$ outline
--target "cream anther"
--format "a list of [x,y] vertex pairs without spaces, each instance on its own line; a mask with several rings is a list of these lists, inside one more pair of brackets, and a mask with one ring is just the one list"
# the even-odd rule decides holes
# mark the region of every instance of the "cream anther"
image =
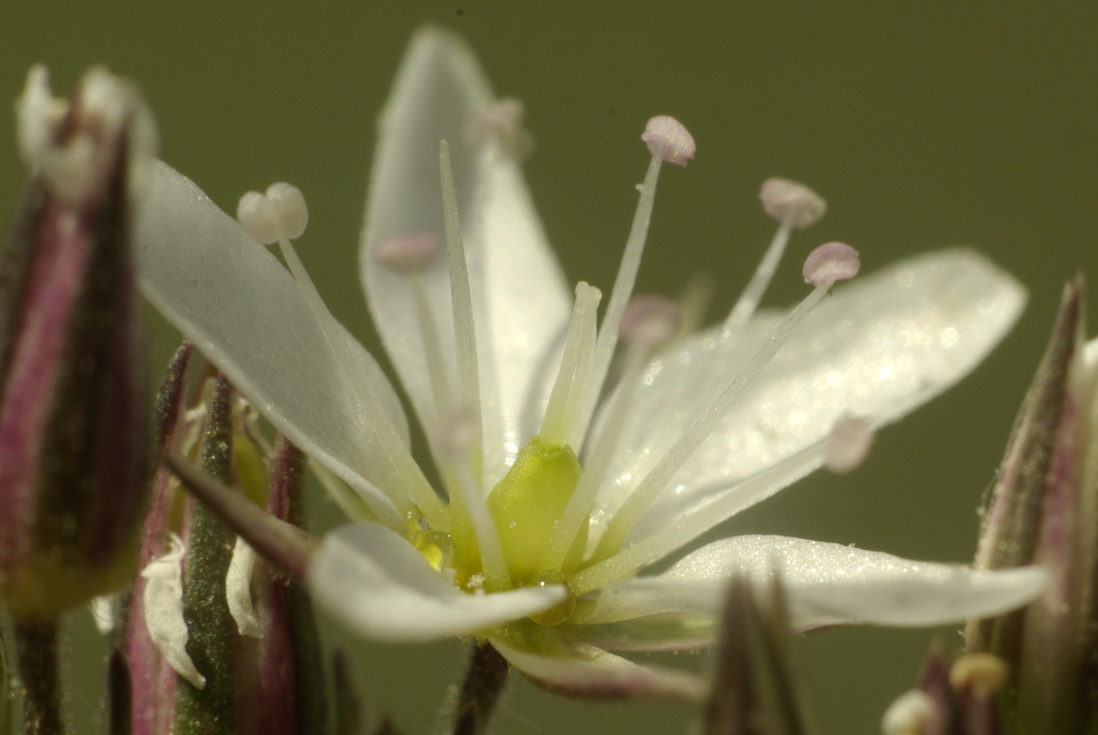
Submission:
[[304,233],[308,222],[308,210],[303,194],[297,187],[285,182],[277,182],[270,185],[265,193],[270,204],[273,215],[281,230],[281,239],[296,240]]
[[843,415],[836,421],[824,444],[825,454],[825,466],[831,471],[842,474],[850,472],[860,466],[868,456],[874,439],[874,433],[872,427],[865,419]]
[[818,287],[829,287],[835,282],[852,278],[858,273],[860,266],[860,261],[857,251],[848,245],[837,242],[830,242],[819,246],[811,252],[804,263],[803,274],[806,282]]
[[373,256],[376,262],[395,272],[405,275],[421,272],[435,260],[439,251],[439,241],[434,233],[424,231],[410,233],[393,237],[378,244],[373,251]]
[[299,188],[284,182],[278,182],[269,186],[265,194],[257,192],[247,192],[239,199],[237,210],[237,218],[248,235],[261,244],[269,245],[282,240],[294,240],[302,235],[307,225],[308,219],[307,205]]
[[648,350],[654,350],[663,346],[677,335],[682,326],[683,318],[680,307],[668,298],[654,294],[642,294],[634,296],[627,304],[620,321],[620,329],[623,340]]
[[771,217],[779,222],[786,222],[795,227],[803,229],[817,222],[826,212],[826,201],[806,186],[794,181],[776,177],[768,179],[762,184],[759,195],[765,212]]
[[681,123],[671,116],[658,116],[650,119],[641,138],[646,144],[651,154],[667,162],[682,166],[694,158],[696,147],[693,137]]
[[249,237],[264,245],[270,245],[278,241],[280,228],[271,213],[269,203],[265,195],[259,192],[251,191],[242,195],[238,203],[236,217]]

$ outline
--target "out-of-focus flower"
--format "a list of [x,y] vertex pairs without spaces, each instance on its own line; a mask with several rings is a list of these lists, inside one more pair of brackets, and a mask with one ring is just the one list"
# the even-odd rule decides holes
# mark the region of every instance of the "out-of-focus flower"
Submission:
[[[665,346],[675,318],[657,307],[634,320],[627,309],[653,206],[657,176],[664,162],[685,164],[695,151],[689,133],[672,118],[653,118],[643,137],[653,155],[623,262],[600,328],[595,329],[599,290],[581,282],[572,298],[540,228],[514,156],[515,115],[503,115],[471,52],[451,35],[428,29],[414,38],[383,116],[361,253],[362,275],[373,317],[429,442],[449,503],[441,499],[409,452],[408,424],[395,392],[374,360],[326,310],[290,243],[305,227],[303,200],[283,185],[241,199],[239,224],[219,211],[194,184],[164,164],[157,167],[140,233],[142,282],[149,299],[207,355],[276,427],[353,492],[336,496],[358,522],[327,536],[307,572],[312,591],[327,608],[362,635],[396,641],[472,635],[491,642],[514,666],[550,689],[599,696],[703,696],[702,682],[681,672],[640,666],[607,651],[695,647],[714,643],[725,583],[736,572],[760,582],[779,572],[787,587],[793,624],[801,628],[840,623],[934,624],[1012,607],[1034,596],[1044,578],[1034,569],[989,574],[799,539],[757,536],[724,539],[695,551],[659,576],[636,577],[637,572],[686,546],[704,532],[825,463],[834,424],[851,416],[873,429],[896,419],[966,375],[1000,339],[1021,310],[1025,293],[1013,279],[971,251],[947,251],[908,261],[830,293],[830,286],[858,270],[853,249],[835,243],[819,248],[806,263],[805,275],[815,288],[803,304],[786,313],[756,310],[793,227],[810,225],[823,211],[823,200],[800,185],[776,179],[762,190],[764,205],[782,226],[744,295],[724,323]],[[615,385],[606,380],[620,334],[624,343],[622,376]],[[254,240],[278,242],[287,267]]]
[[1005,700],[1012,732],[1091,733],[1098,722],[1098,610],[1095,603],[1098,580],[1098,456],[1095,431],[1098,426],[1098,340],[1085,341],[1085,306],[1082,280],[1067,285],[1050,342],[1016,420],[994,491],[983,517],[983,527],[975,564],[980,569],[999,569],[1037,563],[1049,569],[1049,583],[1041,596],[1022,611],[969,624],[966,643],[970,651],[987,651],[1006,661],[1013,675]]
[[1001,726],[996,697],[1003,689],[1008,679],[1008,668],[1001,659],[986,653],[964,654],[950,667],[938,648],[934,647],[926,659],[918,687],[902,694],[888,708],[882,716],[882,735],[1001,735],[1004,731]]
[[101,69],[89,70],[70,100],[54,99],[43,67],[32,68],[17,107],[20,151],[32,172],[16,226],[0,264],[0,508],[0,599],[17,619],[50,619],[65,610],[122,585],[130,578],[136,557],[137,534],[147,495],[147,451],[143,368],[139,353],[139,329],[132,240],[133,222],[155,152],[155,134],[151,116],[136,88]]

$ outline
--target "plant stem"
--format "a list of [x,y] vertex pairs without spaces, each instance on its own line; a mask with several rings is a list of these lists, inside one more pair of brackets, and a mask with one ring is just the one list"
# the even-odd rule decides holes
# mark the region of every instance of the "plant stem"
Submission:
[[477,640],[474,645],[469,667],[462,685],[454,715],[453,735],[476,735],[485,732],[493,711],[508,678],[508,662],[488,643]]
[[65,731],[61,709],[60,683],[58,653],[58,627],[56,621],[24,620],[16,623],[14,628],[19,682],[19,688],[23,698],[25,717],[25,732],[29,735],[62,735]]

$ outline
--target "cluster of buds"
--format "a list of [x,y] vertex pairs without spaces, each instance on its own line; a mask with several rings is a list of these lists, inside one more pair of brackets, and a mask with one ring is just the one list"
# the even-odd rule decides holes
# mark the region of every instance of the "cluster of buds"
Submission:
[[[142,531],[141,568],[126,603],[116,645],[129,667],[132,733],[266,732],[271,733],[325,732],[328,717],[324,685],[323,666],[310,604],[303,590],[263,563],[243,540],[236,539],[208,508],[186,497],[173,474],[163,467],[155,477],[152,503]],[[304,456],[281,436],[268,445],[256,424],[256,414],[223,378],[206,372],[188,394],[185,377],[190,359],[190,345],[184,345],[173,358],[156,403],[156,433],[162,453],[193,457],[206,473],[254,506],[287,523],[303,524]]]
[[[147,735],[221,732],[320,733],[329,729],[324,668],[309,601],[303,589],[272,570],[203,506],[187,498],[168,469],[153,473],[153,458],[165,454],[189,457],[256,509],[283,523],[302,525],[304,456],[284,438],[266,442],[257,426],[257,415],[227,383],[207,368],[188,381],[191,349],[186,345],[174,356],[150,415],[141,345],[132,236],[156,146],[152,119],[135,87],[98,68],[87,73],[70,99],[54,99],[43,68],[34,68],[18,106],[20,150],[32,171],[9,243],[0,260],[0,506],[0,609],[13,623],[16,666],[0,675],[25,700],[21,718],[0,707],[0,729],[47,735],[65,732],[58,624],[63,613],[92,601],[111,635],[107,717],[110,731]],[[343,712],[352,688],[345,684]]]

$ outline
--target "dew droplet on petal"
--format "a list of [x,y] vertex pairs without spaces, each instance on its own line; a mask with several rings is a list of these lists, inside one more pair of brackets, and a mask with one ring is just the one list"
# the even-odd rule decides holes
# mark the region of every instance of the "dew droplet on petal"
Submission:
[[392,271],[405,275],[409,275],[424,270],[434,261],[439,251],[439,243],[436,234],[424,231],[411,233],[390,238],[378,244],[373,251],[374,260]]
[[771,217],[779,222],[787,222],[795,227],[803,229],[817,222],[826,212],[826,202],[810,188],[798,182],[786,179],[774,177],[766,180],[761,187],[759,196],[765,212]]
[[874,439],[873,429],[865,419],[848,416],[838,418],[825,442],[825,466],[830,470],[837,473],[848,473],[861,465],[868,456]]
[[694,158],[696,147],[693,137],[681,123],[671,116],[658,116],[650,119],[641,138],[646,144],[651,154],[660,157],[667,162],[682,166]]
[[860,268],[860,259],[857,251],[849,245],[837,242],[830,242],[819,246],[810,253],[804,262],[803,275],[806,282],[818,287],[829,287],[835,282],[852,278],[857,274]]

